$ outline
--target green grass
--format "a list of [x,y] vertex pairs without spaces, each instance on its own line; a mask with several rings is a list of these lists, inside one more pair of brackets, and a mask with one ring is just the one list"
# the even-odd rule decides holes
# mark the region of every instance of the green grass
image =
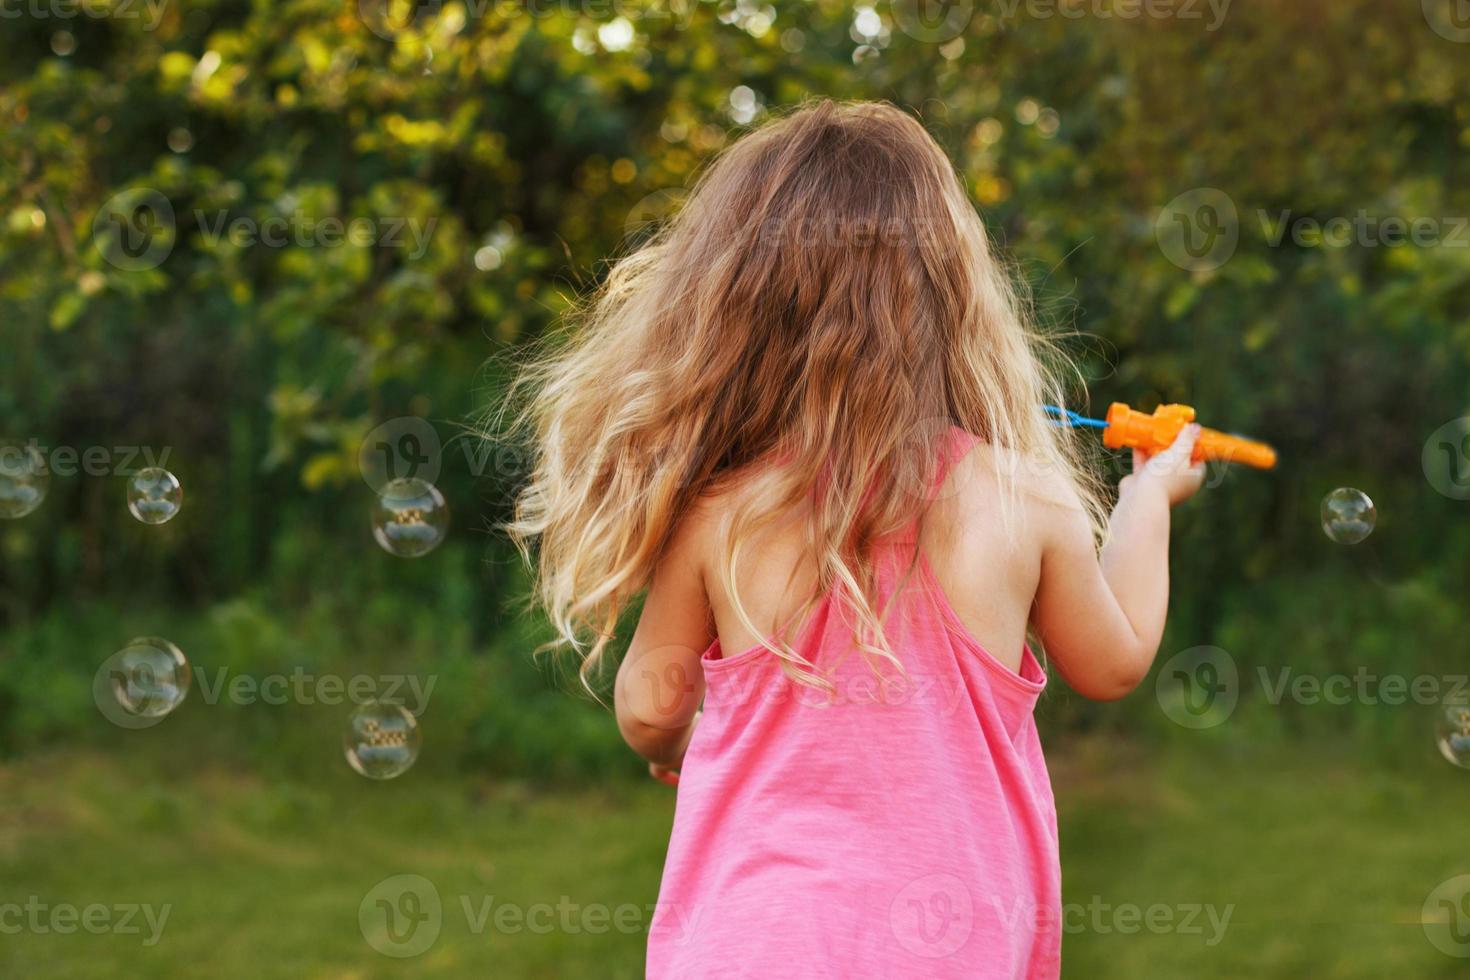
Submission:
[[[186,760],[169,765],[120,753],[32,758],[0,770],[0,902],[172,906],[160,942],[145,947],[146,934],[0,934],[0,976],[38,978],[216,977],[371,978],[383,977],[612,978],[642,976],[642,929],[588,931],[472,928],[486,900],[520,906],[575,904],[575,915],[601,905],[643,925],[643,907],[654,902],[673,797],[656,784],[543,794],[524,785],[429,778],[414,772],[384,785],[361,780],[343,768],[312,783],[263,780]],[[1464,844],[1470,777],[1421,752],[1392,769],[1354,759],[1341,748],[1239,755],[1200,740],[1166,755],[1147,756],[1094,745],[1052,746],[1064,847],[1065,899],[1078,908],[1066,938],[1064,975],[1074,978],[1446,978],[1462,975],[1467,963],[1434,950],[1419,923],[1422,902],[1438,881],[1470,871]],[[394,960],[372,949],[359,926],[358,909],[376,883],[396,874],[419,874],[433,882],[444,906],[438,940],[419,957]],[[1093,924],[1099,905],[1168,906],[1176,917],[1198,904],[1233,909],[1223,940],[1179,930],[1127,933]]]

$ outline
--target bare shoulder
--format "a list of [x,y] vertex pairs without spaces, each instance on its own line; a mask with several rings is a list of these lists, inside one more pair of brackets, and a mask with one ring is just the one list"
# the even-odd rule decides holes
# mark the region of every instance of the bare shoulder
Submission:
[[674,559],[684,561],[691,565],[702,565],[720,549],[723,537],[732,520],[751,494],[756,476],[752,471],[723,481],[717,486],[708,488],[695,495],[676,520],[664,549],[664,560]]
[[957,520],[968,521],[983,513],[993,512],[1001,499],[1013,503],[1020,518],[1031,534],[1050,540],[1058,533],[1070,533],[1078,527],[1088,528],[1087,511],[1070,473],[1060,464],[992,444],[977,438],[969,450],[955,462],[946,480],[944,496],[953,501],[951,507]]
[[995,445],[977,438],[964,455],[954,463],[946,483],[957,493],[973,497],[984,497],[1008,486],[1032,506],[1082,510],[1081,498],[1069,473],[1060,464]]
[[682,514],[678,515],[670,531],[660,559],[661,563],[676,562],[695,569],[702,566],[731,502],[726,493],[696,495]]

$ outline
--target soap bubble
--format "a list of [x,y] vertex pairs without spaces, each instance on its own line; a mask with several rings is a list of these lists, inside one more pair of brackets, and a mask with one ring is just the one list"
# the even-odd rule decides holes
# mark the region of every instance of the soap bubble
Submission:
[[344,738],[344,750],[347,761],[360,774],[369,778],[383,780],[394,778],[408,770],[417,759],[421,745],[421,733],[414,715],[401,705],[370,701],[360,706],[351,716]]
[[1441,752],[1448,761],[1460,767],[1470,769],[1470,704],[1451,704],[1443,706],[1436,728],[1437,741]]
[[0,444],[0,519],[16,519],[26,516],[38,508],[44,500],[49,489],[50,475],[45,458],[35,447],[12,444]]
[[1376,525],[1376,509],[1371,499],[1363,491],[1345,487],[1334,490],[1323,498],[1321,509],[1322,526],[1327,536],[1334,541],[1344,544],[1358,544],[1369,536]]
[[145,524],[156,525],[165,523],[177,515],[182,503],[182,488],[176,477],[166,469],[150,467],[139,471],[130,480],[128,486],[128,506],[134,517]]
[[402,557],[419,557],[431,551],[443,541],[449,522],[448,507],[442,495],[434,485],[422,479],[396,479],[385,485],[378,498],[373,515],[373,534],[378,543],[389,553]]
[[104,661],[94,677],[93,691],[96,704],[105,717],[122,727],[141,728],[155,724],[182,703],[188,692],[192,677],[191,669],[181,650],[174,643],[159,637],[140,637]]

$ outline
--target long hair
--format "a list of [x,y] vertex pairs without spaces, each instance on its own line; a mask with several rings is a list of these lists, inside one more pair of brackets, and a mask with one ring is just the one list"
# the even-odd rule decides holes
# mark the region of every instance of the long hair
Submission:
[[[641,247],[617,261],[599,290],[570,314],[562,343],[524,366],[505,405],[533,447],[534,469],[505,528],[536,568],[535,594],[563,642],[581,654],[584,684],[597,668],[622,614],[646,587],[659,555],[699,497],[742,478],[738,504],[725,530],[720,574],[743,625],[761,637],[735,587],[743,543],[802,504],[816,575],[795,622],[824,596],[837,590],[851,609],[858,649],[893,661],[876,596],[871,546],[920,518],[952,425],[996,446],[997,457],[1041,467],[1073,488],[1098,522],[1097,490],[1069,439],[1047,423],[1040,406],[1063,403],[1063,357],[1027,323],[1026,304],[991,249],[984,227],[943,150],[914,118],[889,104],[817,102],[803,106],[736,141],[703,173],[681,210]],[[827,687],[825,678],[779,633],[764,642],[800,683]],[[1001,506],[1011,514],[1018,473],[1004,472]]]

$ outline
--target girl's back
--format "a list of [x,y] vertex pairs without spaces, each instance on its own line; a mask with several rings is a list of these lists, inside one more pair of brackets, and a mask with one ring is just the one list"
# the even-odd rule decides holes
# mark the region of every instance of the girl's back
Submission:
[[[717,587],[708,592],[718,638],[703,654],[704,712],[684,759],[674,829],[649,946],[649,977],[1055,977],[1060,950],[1060,924],[1045,914],[1060,901],[1053,801],[1031,712],[1045,677],[1023,641],[1040,563],[1037,543],[1011,533],[993,504],[998,482],[991,451],[956,429],[946,450],[948,463],[914,553],[915,534],[899,534],[876,550],[880,599],[897,598],[887,621],[888,638],[904,668],[876,675],[854,646],[852,623],[838,601],[823,601],[797,630],[795,648],[831,678],[832,691],[793,687]],[[810,581],[813,563],[798,519],[788,519],[752,542],[747,574],[737,583],[751,618],[774,629],[793,612],[787,581]],[[707,582],[719,555],[717,527],[733,508],[738,489],[705,501],[668,554],[671,561],[688,561]],[[677,673],[641,681],[669,686],[682,679]]]

